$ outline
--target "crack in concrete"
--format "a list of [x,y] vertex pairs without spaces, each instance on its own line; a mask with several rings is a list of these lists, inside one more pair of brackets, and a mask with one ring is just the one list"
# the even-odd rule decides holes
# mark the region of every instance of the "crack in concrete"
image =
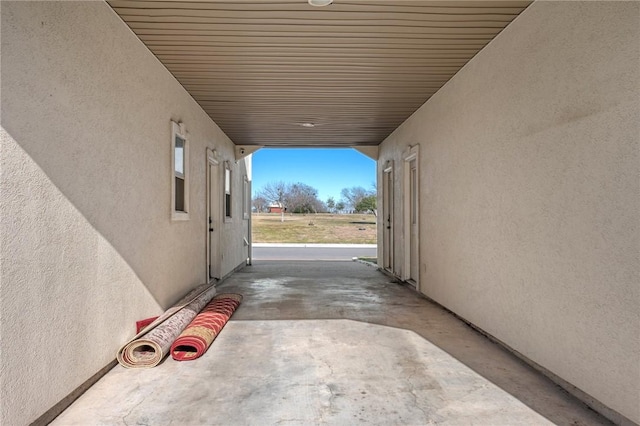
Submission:
[[429,421],[429,416],[425,410],[419,405],[418,396],[415,391],[413,384],[412,383],[409,390],[414,399],[414,404],[416,408],[420,410],[423,414],[425,419],[425,421]]
[[333,390],[331,385],[329,384],[323,384],[329,392],[330,393],[327,403],[328,401],[328,406],[323,406],[320,411],[320,419],[319,419],[321,423],[325,423],[326,421],[325,416],[328,414],[332,414],[333,412],[333,403],[335,399],[336,395]]
[[[329,391],[329,395],[326,406],[323,405],[320,410],[319,417],[319,421],[322,423],[326,422],[326,416],[333,413],[333,404],[335,399],[337,395],[334,391],[331,384],[324,383],[320,384],[325,387]],[[311,355],[312,359],[324,365],[329,371],[328,377],[333,377],[334,373],[334,370],[331,364],[327,361],[321,358]]]
[[413,370],[413,375],[408,377],[407,381],[409,385],[409,391],[412,396],[413,396],[414,402],[414,406],[422,412],[424,417],[425,422],[430,422],[430,417],[426,411],[419,405],[419,401],[417,393],[416,394],[415,384],[412,382],[411,377],[416,375],[417,373],[417,368],[414,367],[412,370]]
[[126,425],[124,426],[129,426],[129,425],[126,420],[126,418],[130,416],[134,410],[138,407],[145,401],[146,397],[145,395],[136,405],[135,405],[131,408],[127,414],[122,417],[122,422]]
[[305,420],[306,419],[299,419],[296,418],[292,419],[282,419],[277,421],[276,424],[282,424],[286,422],[297,422],[300,424],[304,424]]

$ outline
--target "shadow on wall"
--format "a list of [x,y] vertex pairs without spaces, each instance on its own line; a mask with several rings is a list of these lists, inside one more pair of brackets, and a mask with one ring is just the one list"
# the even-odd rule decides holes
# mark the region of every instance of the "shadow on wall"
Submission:
[[134,270],[118,251],[87,219],[7,133],[1,130],[2,180],[0,188],[0,215],[4,219],[0,222],[2,277],[3,285],[0,291],[0,310],[2,314],[2,341],[0,345],[3,360],[0,375],[3,405],[3,417],[0,421],[14,424],[18,418],[31,422],[85,381],[114,358],[115,349],[134,333],[134,320],[160,312],[163,307],[157,302]]
[[[89,141],[63,137],[64,144],[58,138],[29,134],[25,137],[12,138],[7,135],[3,148],[6,158],[3,165],[3,180],[7,181],[4,196],[16,201],[7,217],[14,217],[13,226],[19,220],[20,228],[6,230],[33,249],[15,259],[31,259],[36,263],[49,265],[46,275],[50,284],[64,278],[60,284],[68,288],[72,271],[84,278],[89,265],[89,270],[107,267],[92,279],[83,282],[83,288],[77,290],[95,292],[97,282],[111,278],[107,287],[113,291],[113,280],[123,268],[113,265],[114,255],[135,275],[135,279],[127,278],[130,286],[134,283],[149,283],[149,292],[164,309],[179,295],[153,285],[167,280],[159,277],[163,269],[158,266],[181,262],[173,253],[168,239],[150,228],[161,229],[157,212],[168,213],[169,207],[158,209],[158,200],[153,200],[132,186],[140,182],[139,169],[119,165],[117,148],[99,149]],[[5,108],[5,99],[17,96],[3,87],[2,126],[13,134],[35,133],[31,130],[24,131],[13,124],[11,108]],[[106,156],[92,155],[95,151],[107,151]],[[97,240],[102,240],[106,245],[95,246]],[[47,126],[43,126],[42,132],[46,132]]]
[[[90,5],[74,8],[55,6],[2,5],[2,125],[46,177],[82,216],[119,254],[162,307],[167,307],[181,295],[187,287],[202,280],[204,269],[195,276],[192,265],[203,263],[205,233],[197,227],[198,219],[204,221],[204,212],[194,211],[190,222],[175,224],[170,223],[170,120],[175,111],[199,112],[195,104],[168,72],[143,48],[118,19],[100,20],[103,31],[97,31],[88,15],[102,9]],[[32,228],[42,228],[40,246],[50,245],[64,251],[69,246],[84,244],[81,239],[68,230],[71,220],[54,209],[47,188],[34,184],[34,178],[20,172],[20,164],[8,159],[3,176],[14,182],[8,189],[28,195],[31,201],[16,209],[15,214],[32,218]],[[56,267],[63,273],[88,259],[101,263],[100,254],[88,250],[77,252],[78,258],[68,258]],[[204,164],[192,168],[204,175]],[[112,35],[107,41],[101,36],[105,31]],[[51,222],[52,215],[56,217],[57,228]],[[59,16],[60,12],[68,12],[63,20]],[[130,72],[134,65],[140,72]],[[104,12],[112,14],[103,4]]]
[[[153,313],[162,307],[145,286],[135,270],[111,243],[65,195],[39,166],[3,128],[1,132],[3,159],[2,163],[3,177],[3,216],[9,219],[3,225],[3,258],[11,257],[12,265],[5,272],[12,278],[26,286],[43,285],[43,298],[59,301],[64,300],[64,294],[72,292],[76,295],[87,293],[97,295],[108,293],[121,294],[120,303],[110,307],[109,313],[121,316],[139,315],[139,311],[126,313],[129,300],[144,300]],[[53,309],[59,309],[58,305],[50,304]]]
[[[32,422],[114,359],[117,348],[134,333],[134,321],[162,311],[204,278],[205,229],[204,201],[193,209],[190,221],[170,222],[170,120],[179,112],[196,142],[221,133],[193,100],[103,2],[0,2],[2,24],[1,134],[0,255],[2,282],[0,297],[2,328],[0,378],[2,407],[0,423]],[[192,179],[199,180],[191,197],[204,199],[205,162],[192,164]],[[205,151],[203,144],[193,146],[193,152]]]

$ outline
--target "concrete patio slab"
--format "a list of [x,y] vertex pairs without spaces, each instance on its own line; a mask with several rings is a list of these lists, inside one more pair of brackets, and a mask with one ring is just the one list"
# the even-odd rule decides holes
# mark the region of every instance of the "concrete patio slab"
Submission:
[[323,424],[367,424],[532,425],[555,424],[578,425],[605,424],[609,423],[511,354],[492,342],[440,307],[371,267],[355,262],[263,262],[245,268],[232,276],[219,287],[221,292],[231,291],[245,294],[243,303],[207,353],[196,361],[180,363],[169,359],[152,370],[128,370],[118,365],[54,421],[53,425],[122,424],[184,425]]
[[227,326],[207,355],[195,361],[181,363],[169,360],[158,368],[147,370],[127,370],[119,366],[54,423],[67,425],[110,424],[188,425],[203,424],[241,425],[246,424],[354,424],[481,424],[542,425],[551,423],[519,401],[418,335],[410,331],[346,320],[284,320],[280,321],[234,321]]

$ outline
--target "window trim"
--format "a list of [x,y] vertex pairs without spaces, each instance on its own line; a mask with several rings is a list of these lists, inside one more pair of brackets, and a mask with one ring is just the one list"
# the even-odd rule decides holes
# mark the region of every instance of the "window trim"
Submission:
[[[171,165],[170,169],[171,177],[171,220],[176,221],[184,221],[190,219],[189,210],[190,212],[189,193],[190,182],[189,159],[189,143],[183,123],[177,123],[171,120]],[[176,210],[176,185],[175,180],[177,176],[184,180],[184,211]],[[183,158],[184,169],[181,177],[176,171],[176,137],[184,141]]]

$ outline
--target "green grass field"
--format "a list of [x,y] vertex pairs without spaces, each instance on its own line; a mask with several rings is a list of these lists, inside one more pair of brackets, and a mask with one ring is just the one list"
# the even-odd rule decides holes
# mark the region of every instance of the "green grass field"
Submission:
[[376,217],[371,214],[356,214],[352,215],[332,214],[285,214],[285,221],[281,222],[281,214],[273,214],[261,213],[252,215],[253,243],[332,243],[355,244],[376,244]]

